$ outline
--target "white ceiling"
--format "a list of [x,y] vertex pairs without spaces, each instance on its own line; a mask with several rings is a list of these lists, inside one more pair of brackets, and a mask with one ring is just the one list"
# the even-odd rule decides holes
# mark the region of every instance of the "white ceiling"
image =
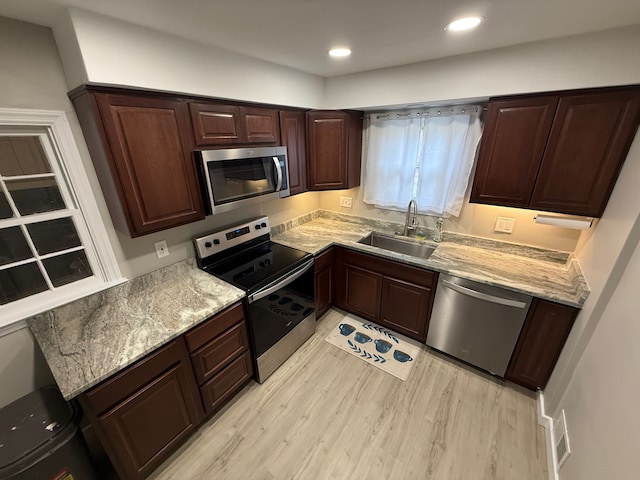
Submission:
[[[78,7],[194,40],[326,77],[410,63],[534,41],[578,34],[640,23],[640,0],[0,0],[0,15],[49,26],[53,25],[68,6]],[[442,28],[452,19],[468,15],[481,15],[486,19],[477,30],[467,32],[447,32]],[[326,52],[334,46],[348,46],[354,51],[348,59],[329,59]]]

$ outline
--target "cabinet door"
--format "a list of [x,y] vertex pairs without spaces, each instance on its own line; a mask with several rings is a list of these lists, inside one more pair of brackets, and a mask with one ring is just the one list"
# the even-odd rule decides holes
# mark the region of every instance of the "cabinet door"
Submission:
[[137,236],[203,219],[204,213],[191,152],[191,143],[188,137],[188,119],[185,106],[181,101],[158,98],[108,94],[96,94],[96,100],[100,110],[114,163],[113,170],[118,180],[116,183],[132,237]]
[[221,105],[206,103],[199,103],[191,102],[189,105],[195,143],[197,146],[222,145],[239,144],[243,142],[243,137],[240,107],[228,105]]
[[301,111],[280,111],[280,120],[281,145],[286,146],[288,159],[290,194],[293,195],[307,191],[306,178],[306,155],[305,114]]
[[401,280],[384,276],[382,283],[382,289],[380,323],[385,326],[397,332],[422,342],[426,341],[429,314],[431,310],[432,288],[421,286]]
[[640,95],[634,90],[624,90],[565,96],[561,97],[529,208],[570,214],[601,217],[637,128]]
[[241,118],[243,122],[244,140],[247,143],[265,143],[276,144],[280,139],[278,111],[272,109],[260,108],[240,107]]
[[126,478],[144,478],[157,467],[165,456],[170,451],[194,429],[198,420],[192,414],[188,405],[190,400],[185,396],[185,367],[181,364],[177,364],[101,417],[99,421],[113,451],[117,457],[121,466],[127,474]]
[[310,190],[319,190],[351,188],[360,185],[360,163],[362,135],[362,121],[359,116],[361,112],[329,111],[314,111],[307,114],[308,149],[309,153],[308,166],[308,186]]
[[543,96],[545,97],[511,99],[489,102],[470,200],[471,202],[518,207],[528,207],[558,101],[558,96]]
[[379,314],[380,296],[382,285],[382,275],[378,273],[352,265],[344,264],[345,276],[345,309],[362,317],[372,321],[378,321]]
[[506,372],[505,378],[532,390],[544,389],[556,363],[579,310],[575,308],[537,299],[534,299]]
[[315,301],[316,315],[318,320],[327,312],[333,303],[332,294],[332,265],[327,265],[315,272]]
[[334,248],[332,247],[315,257],[315,268],[314,281],[315,293],[314,291],[315,300],[316,318],[319,319],[324,315],[333,304],[333,276]]

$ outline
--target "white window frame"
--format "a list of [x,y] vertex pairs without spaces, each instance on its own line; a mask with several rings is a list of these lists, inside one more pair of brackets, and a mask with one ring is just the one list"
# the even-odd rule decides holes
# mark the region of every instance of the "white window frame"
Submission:
[[[67,206],[73,205],[76,210],[70,215],[74,217],[81,216],[84,222],[74,222],[81,235],[87,256],[90,260],[94,275],[87,281],[80,281],[81,285],[71,283],[55,289],[40,293],[0,306],[0,336],[24,327],[26,318],[127,281],[121,273],[98,208],[65,112],[61,111],[12,109],[0,108],[0,125],[4,129],[15,129],[11,136],[46,136],[46,141],[41,142],[50,162],[55,159],[57,163],[51,167],[61,181],[65,182],[69,196],[63,195]],[[44,220],[55,217],[59,214],[55,211],[37,215]],[[0,220],[5,227],[14,223],[12,219]],[[65,216],[70,216],[67,209]]]

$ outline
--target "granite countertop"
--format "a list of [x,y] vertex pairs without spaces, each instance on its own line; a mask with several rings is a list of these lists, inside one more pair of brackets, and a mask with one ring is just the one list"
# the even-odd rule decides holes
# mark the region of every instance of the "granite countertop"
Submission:
[[566,305],[581,308],[589,293],[588,285],[573,254],[445,232],[441,243],[429,242],[436,248],[434,253],[426,260],[367,245],[356,243],[373,231],[392,233],[402,228],[399,224],[324,211],[320,211],[275,227],[272,231],[272,240],[282,244],[316,254],[332,245],[339,245],[400,262],[462,277],[485,284],[502,287]]
[[128,282],[30,318],[27,323],[37,340],[65,399],[70,399],[100,382],[244,297],[244,292],[198,269],[192,258],[136,278]]

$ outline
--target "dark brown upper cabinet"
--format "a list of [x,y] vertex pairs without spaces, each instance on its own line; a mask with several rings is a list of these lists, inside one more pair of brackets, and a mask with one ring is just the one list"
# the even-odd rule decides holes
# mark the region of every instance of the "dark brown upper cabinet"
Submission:
[[277,144],[280,140],[278,111],[274,109],[199,102],[189,102],[189,107],[195,142],[198,147],[213,146],[254,144]]
[[70,94],[80,121],[95,168],[116,229],[135,237],[203,219],[204,212],[193,162],[188,113],[182,100],[138,94],[118,94],[82,89]]
[[474,202],[586,216],[601,217],[637,129],[640,106],[640,88],[607,88],[587,91],[565,92],[549,95],[515,97],[491,100],[489,104],[470,201]]
[[290,194],[292,195],[301,193],[307,191],[306,178],[306,139],[305,116],[304,111],[279,111],[280,125],[281,145],[287,146],[287,153],[289,169],[289,176]]
[[319,110],[307,112],[308,160],[308,190],[317,190],[346,189],[360,185],[361,152],[362,144],[362,112],[356,111],[335,111]]

